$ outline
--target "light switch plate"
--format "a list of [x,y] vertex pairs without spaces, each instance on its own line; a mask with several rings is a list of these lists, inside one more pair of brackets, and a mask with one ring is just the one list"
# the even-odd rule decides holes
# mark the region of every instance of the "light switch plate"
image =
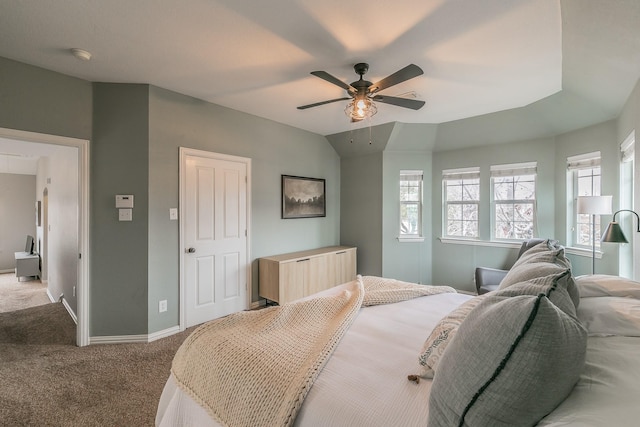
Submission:
[[170,220],[177,220],[178,218],[178,209],[176,208],[170,208],[170,212],[169,214]]
[[119,221],[132,221],[132,209],[119,209]]

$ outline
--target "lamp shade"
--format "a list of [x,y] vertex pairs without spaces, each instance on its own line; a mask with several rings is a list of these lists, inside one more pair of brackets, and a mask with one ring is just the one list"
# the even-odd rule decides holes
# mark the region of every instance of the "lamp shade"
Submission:
[[579,196],[577,200],[577,214],[588,214],[595,215],[612,214],[612,195],[606,196]]
[[629,243],[621,228],[618,222],[612,221],[608,225],[600,241],[606,242],[617,243]]

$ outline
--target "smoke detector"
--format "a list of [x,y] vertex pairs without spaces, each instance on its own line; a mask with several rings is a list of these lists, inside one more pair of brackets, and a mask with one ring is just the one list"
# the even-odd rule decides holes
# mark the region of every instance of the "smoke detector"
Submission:
[[92,56],[90,52],[86,50],[78,48],[71,48],[70,50],[73,55],[78,59],[84,61],[88,61],[90,60]]

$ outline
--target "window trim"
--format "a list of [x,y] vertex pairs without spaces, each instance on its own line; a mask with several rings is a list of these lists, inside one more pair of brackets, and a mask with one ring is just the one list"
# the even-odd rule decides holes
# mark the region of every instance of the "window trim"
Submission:
[[[567,195],[568,203],[571,207],[571,212],[567,212],[567,240],[571,242],[570,247],[580,250],[592,250],[591,244],[587,245],[578,243],[578,215],[577,211],[578,183],[578,176],[580,170],[600,168],[600,182],[602,182],[602,159],[600,151],[596,151],[573,156],[567,157]],[[602,190],[602,184],[600,184],[600,188],[596,190],[598,194],[594,194],[593,189],[591,195],[600,195]],[[599,238],[597,241],[596,251],[600,251]],[[594,240],[589,235],[589,242]],[[602,228],[602,222],[599,227]]]
[[[502,204],[506,205],[527,204],[533,204],[532,237],[537,236],[538,227],[537,224],[537,192],[538,188],[537,175],[537,162],[527,162],[512,164],[490,165],[490,231],[491,241],[511,241],[520,242],[527,239],[511,238],[500,238],[496,236],[496,210],[497,206]],[[533,200],[521,199],[511,199],[507,201],[496,201],[495,196],[495,179],[507,177],[528,176],[529,174],[534,176],[533,182],[535,187]]]
[[[447,199],[447,181],[452,180],[465,180],[478,179],[478,186],[480,186],[480,166],[477,167],[472,167],[453,169],[447,169],[442,171],[442,229],[442,234],[443,238],[452,239],[475,240],[479,240],[481,235],[480,230],[480,218],[481,214],[480,207],[481,202],[479,193],[477,200],[473,201],[461,201],[449,202]],[[448,204],[457,205],[471,204],[476,205],[477,217],[477,235],[472,237],[448,235],[448,225],[449,221],[448,212]]]
[[[423,219],[424,211],[424,170],[400,170],[398,185],[398,189],[400,190],[402,181],[413,181],[410,179],[403,179],[403,177],[416,177],[415,181],[419,181],[419,201],[402,201],[399,193],[399,205],[398,242],[409,242],[424,241],[424,223]],[[418,216],[417,233],[413,234],[402,233],[402,207],[408,205],[417,205],[418,211]]]

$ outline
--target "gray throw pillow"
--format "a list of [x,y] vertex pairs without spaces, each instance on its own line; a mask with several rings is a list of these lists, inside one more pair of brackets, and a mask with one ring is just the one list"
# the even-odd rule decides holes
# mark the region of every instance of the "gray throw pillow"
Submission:
[[[547,294],[511,296],[514,290],[495,291],[471,311],[459,328],[455,337],[448,345],[439,363],[430,392],[428,427],[450,427],[455,426],[492,427],[532,426],[549,413],[568,396],[581,374],[585,360],[587,333],[575,316],[566,313],[551,302]],[[554,287],[552,292],[567,293],[562,287]]]
[[501,296],[506,297],[524,295],[536,296],[542,293],[546,294],[552,303],[569,315],[576,316],[576,307],[571,295],[570,289],[577,292],[576,284],[570,270],[561,270],[553,274],[537,277],[521,282],[513,284],[499,291]]
[[[500,283],[498,290],[505,289],[515,284],[542,277],[551,276],[555,276],[571,270],[571,264],[564,254],[564,248],[558,245],[552,245],[548,241],[544,241],[523,254],[509,271]],[[578,307],[580,299],[578,288],[572,276],[571,274],[567,283],[567,290],[575,307]]]

